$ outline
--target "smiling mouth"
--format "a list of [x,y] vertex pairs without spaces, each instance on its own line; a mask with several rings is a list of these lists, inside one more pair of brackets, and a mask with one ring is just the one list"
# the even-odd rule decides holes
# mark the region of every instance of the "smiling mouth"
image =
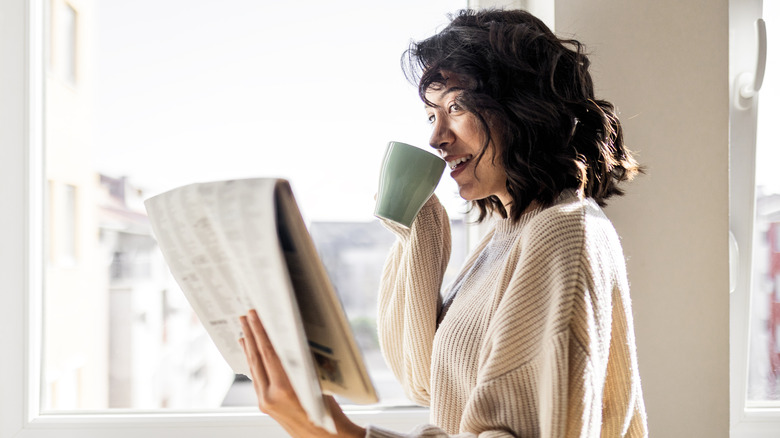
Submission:
[[468,156],[461,157],[454,160],[450,161],[447,163],[450,169],[454,170],[463,166],[468,162],[471,160],[472,156],[468,154]]

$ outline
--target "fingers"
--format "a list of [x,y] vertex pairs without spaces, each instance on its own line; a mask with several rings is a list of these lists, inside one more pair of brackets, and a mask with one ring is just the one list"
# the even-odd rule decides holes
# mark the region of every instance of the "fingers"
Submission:
[[333,397],[328,395],[329,396],[323,396],[326,406],[329,410],[333,418],[338,432],[338,436],[345,436],[364,437],[366,434],[366,430],[351,421],[344,413],[337,401]]
[[287,375],[282,366],[281,361],[274,348],[262,324],[256,311],[250,309],[247,319],[252,333],[258,347],[264,368],[268,380],[273,384],[285,386],[289,386],[289,380]]
[[333,396],[328,395],[324,395],[323,398],[325,402],[326,406],[334,417],[344,417],[345,415],[342,409],[338,403]]
[[[292,436],[323,436],[324,431],[311,423],[307,414],[296,394],[277,354],[255,310],[251,310],[247,315],[240,318],[244,336],[240,342],[250,365],[255,391],[258,397],[258,406],[261,411],[269,415],[282,425]],[[338,405],[332,397],[327,397],[325,400],[329,409],[333,412],[337,428],[340,432],[338,436],[365,436],[365,430],[351,422],[343,413]]]
[[257,391],[263,391],[267,388],[269,383],[263,360],[256,339],[246,316],[241,316],[240,320],[244,337],[239,340],[242,347],[247,358],[254,385]]
[[254,380],[261,385],[261,389],[265,390],[271,385],[284,388],[291,386],[289,379],[275,350],[255,310],[250,310],[249,314],[240,318],[244,335],[244,339],[241,344],[247,357]]

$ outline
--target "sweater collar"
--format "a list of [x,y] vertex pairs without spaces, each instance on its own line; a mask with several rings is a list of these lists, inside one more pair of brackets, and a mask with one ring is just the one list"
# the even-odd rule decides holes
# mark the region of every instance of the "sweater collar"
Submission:
[[513,236],[518,234],[530,220],[541,212],[542,208],[538,206],[533,206],[521,215],[517,222],[513,222],[510,218],[501,218],[496,220],[494,230],[494,234],[493,239],[502,240],[508,237]]
[[[520,217],[517,222],[512,222],[510,218],[499,218],[495,220],[494,235],[494,239],[502,239],[520,232],[524,227],[530,221],[547,207],[543,207],[532,204],[527,209]],[[578,197],[577,192],[572,189],[567,189],[560,193],[551,206],[567,202]]]

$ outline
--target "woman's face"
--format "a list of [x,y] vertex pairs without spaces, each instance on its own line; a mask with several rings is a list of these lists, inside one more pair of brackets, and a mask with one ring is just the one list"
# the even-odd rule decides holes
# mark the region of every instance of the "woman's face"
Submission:
[[434,106],[425,106],[432,129],[430,145],[435,148],[446,161],[451,171],[450,175],[458,184],[460,196],[466,200],[473,201],[486,198],[492,195],[497,196],[508,211],[508,203],[512,200],[506,189],[506,174],[500,159],[497,146],[492,140],[483,157],[478,161],[473,159],[478,156],[484,142],[485,135],[476,116],[459,106],[458,99],[463,91],[461,83],[455,75],[451,75],[443,86],[431,86],[425,96]]

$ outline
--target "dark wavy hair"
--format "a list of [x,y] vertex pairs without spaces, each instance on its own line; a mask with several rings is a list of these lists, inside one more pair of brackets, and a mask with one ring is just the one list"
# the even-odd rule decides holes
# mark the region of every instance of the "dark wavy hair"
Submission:
[[[581,43],[572,39],[560,39],[540,20],[526,11],[497,9],[477,10],[466,9],[449,16],[451,22],[435,36],[411,44],[401,60],[407,78],[418,86],[419,95],[427,104],[426,91],[445,85],[448,76],[455,74],[461,79],[464,89],[458,103],[476,116],[484,132],[484,144],[474,163],[480,161],[493,139],[502,146],[501,160],[507,175],[507,189],[512,198],[511,218],[515,222],[533,201],[548,207],[563,190],[576,189],[581,196],[591,197],[603,206],[607,198],[624,193],[616,184],[631,179],[642,170],[624,144],[621,126],[612,103],[595,99],[592,79],[588,70],[590,62]],[[479,208],[479,222],[495,211],[507,218],[507,212],[496,195],[472,202]]]

